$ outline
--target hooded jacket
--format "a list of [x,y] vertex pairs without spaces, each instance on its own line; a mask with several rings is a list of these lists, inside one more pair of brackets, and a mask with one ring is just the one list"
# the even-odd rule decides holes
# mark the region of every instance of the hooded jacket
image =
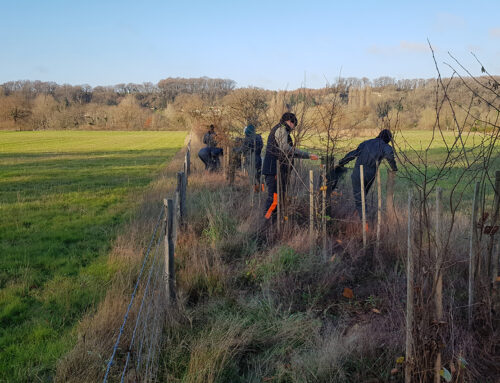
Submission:
[[310,158],[310,154],[307,152],[299,150],[293,146],[293,141],[290,135],[290,128],[284,123],[280,123],[273,127],[268,138],[262,173],[265,175],[277,175],[276,162],[278,159],[280,163],[289,165],[293,164],[293,158]]

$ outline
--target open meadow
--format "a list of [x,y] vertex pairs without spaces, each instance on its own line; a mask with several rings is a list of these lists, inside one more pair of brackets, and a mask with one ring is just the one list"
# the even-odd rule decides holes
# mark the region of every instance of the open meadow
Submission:
[[[484,134],[477,132],[468,132],[463,134],[462,138],[465,151],[462,150],[462,143],[453,130],[437,131],[412,129],[410,130],[400,130],[395,133],[392,145],[395,151],[398,168],[394,190],[396,199],[406,202],[408,189],[417,184],[421,186],[425,180],[430,186],[442,188],[445,200],[449,199],[451,191],[454,187],[454,203],[460,202],[460,210],[470,209],[473,196],[474,182],[480,180],[474,178],[476,172],[486,166],[484,162],[486,149],[491,146],[491,160],[488,172],[491,176],[490,185],[491,193],[487,200],[491,202],[493,193],[491,181],[494,177],[495,170],[500,170],[500,141],[494,142],[496,135]],[[339,137],[335,144],[338,149],[334,151],[336,164],[348,152],[355,149],[362,141],[376,137],[375,131],[370,135],[357,135],[347,134]],[[316,136],[311,139],[306,139],[301,147],[313,153],[322,153],[326,143]],[[381,170],[382,190],[384,195],[387,176],[388,164],[383,160]],[[349,185],[350,191],[350,170],[344,178]],[[372,188],[369,198],[372,200],[377,197],[373,195],[376,188]],[[355,164],[354,160],[345,166],[352,169]],[[442,166],[447,158],[448,166]],[[466,167],[470,169],[463,174]]]
[[183,145],[187,132],[129,132],[42,131],[38,132],[0,132],[0,381],[50,381],[57,359],[71,348],[75,340],[74,326],[87,310],[94,307],[103,295],[114,271],[106,262],[107,254],[117,233],[126,221],[132,217],[142,192],[159,173],[166,163]]

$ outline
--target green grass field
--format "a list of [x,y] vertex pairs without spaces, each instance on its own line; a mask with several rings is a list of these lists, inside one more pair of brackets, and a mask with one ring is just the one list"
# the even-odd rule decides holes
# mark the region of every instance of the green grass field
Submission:
[[106,259],[114,237],[127,218],[133,214],[141,193],[183,144],[187,132],[105,132],[48,131],[44,132],[0,132],[0,381],[50,381],[58,358],[71,348],[74,342],[73,328],[84,312],[95,305],[104,294],[113,272]]
[[[398,164],[399,170],[395,186],[395,198],[406,201],[409,188],[415,188],[415,183],[422,185],[425,180],[430,181],[435,177],[447,154],[447,146],[451,148],[455,140],[455,134],[451,131],[444,131],[442,137],[437,131],[434,136],[431,130],[407,130],[394,134],[395,150],[399,157]],[[446,167],[445,172],[440,178],[436,185],[442,188],[444,199],[448,200],[453,187],[457,185],[453,200],[455,204],[461,199],[462,208],[470,209],[470,202],[473,197],[473,184],[476,180],[475,177],[481,172],[483,164],[483,157],[479,155],[479,144],[485,136],[478,132],[463,137],[465,147],[467,152],[464,157],[460,143],[453,148],[453,156],[460,157],[460,160]],[[335,154],[336,161],[340,160],[347,152],[354,149],[363,141],[375,137],[370,135],[369,137],[357,137],[350,139],[343,139],[338,142],[338,150]],[[493,180],[495,170],[500,170],[500,142],[497,142],[491,157],[492,159],[488,172]],[[304,143],[304,148],[321,148],[322,144],[317,137]],[[466,157],[469,162],[473,162],[475,157],[479,159],[462,178],[463,169],[467,166]],[[386,171],[389,167],[384,160],[382,164],[382,183],[385,187]],[[487,193],[487,201],[492,201],[493,191],[491,186],[488,182]],[[416,167],[412,166],[407,160],[404,155],[414,163]],[[425,169],[424,162],[428,165],[425,175],[421,173]],[[346,166],[354,167],[354,160]],[[346,180],[350,184],[350,172]],[[321,152],[317,149],[311,149],[312,152]]]

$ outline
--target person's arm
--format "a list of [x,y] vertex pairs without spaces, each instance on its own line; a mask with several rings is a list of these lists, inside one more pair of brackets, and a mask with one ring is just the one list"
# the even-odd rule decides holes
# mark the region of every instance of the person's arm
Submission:
[[354,159],[359,156],[360,149],[359,145],[358,148],[348,153],[344,156],[344,158],[339,161],[339,166],[343,166]]
[[389,145],[387,143],[384,147],[383,151],[384,157],[389,163],[390,166],[393,171],[397,171],[398,170],[395,159],[394,153],[392,147]]
[[279,149],[288,156],[299,158],[306,158],[306,159],[310,158],[310,154],[308,152],[302,151],[292,146],[288,143],[288,133],[285,127],[281,126],[276,130],[275,137],[276,141]]

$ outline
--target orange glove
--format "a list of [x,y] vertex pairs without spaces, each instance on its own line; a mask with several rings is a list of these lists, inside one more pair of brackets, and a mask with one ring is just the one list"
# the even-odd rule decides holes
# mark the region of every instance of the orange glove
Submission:
[[311,160],[318,160],[319,158],[317,155],[313,154],[311,154],[310,157]]

